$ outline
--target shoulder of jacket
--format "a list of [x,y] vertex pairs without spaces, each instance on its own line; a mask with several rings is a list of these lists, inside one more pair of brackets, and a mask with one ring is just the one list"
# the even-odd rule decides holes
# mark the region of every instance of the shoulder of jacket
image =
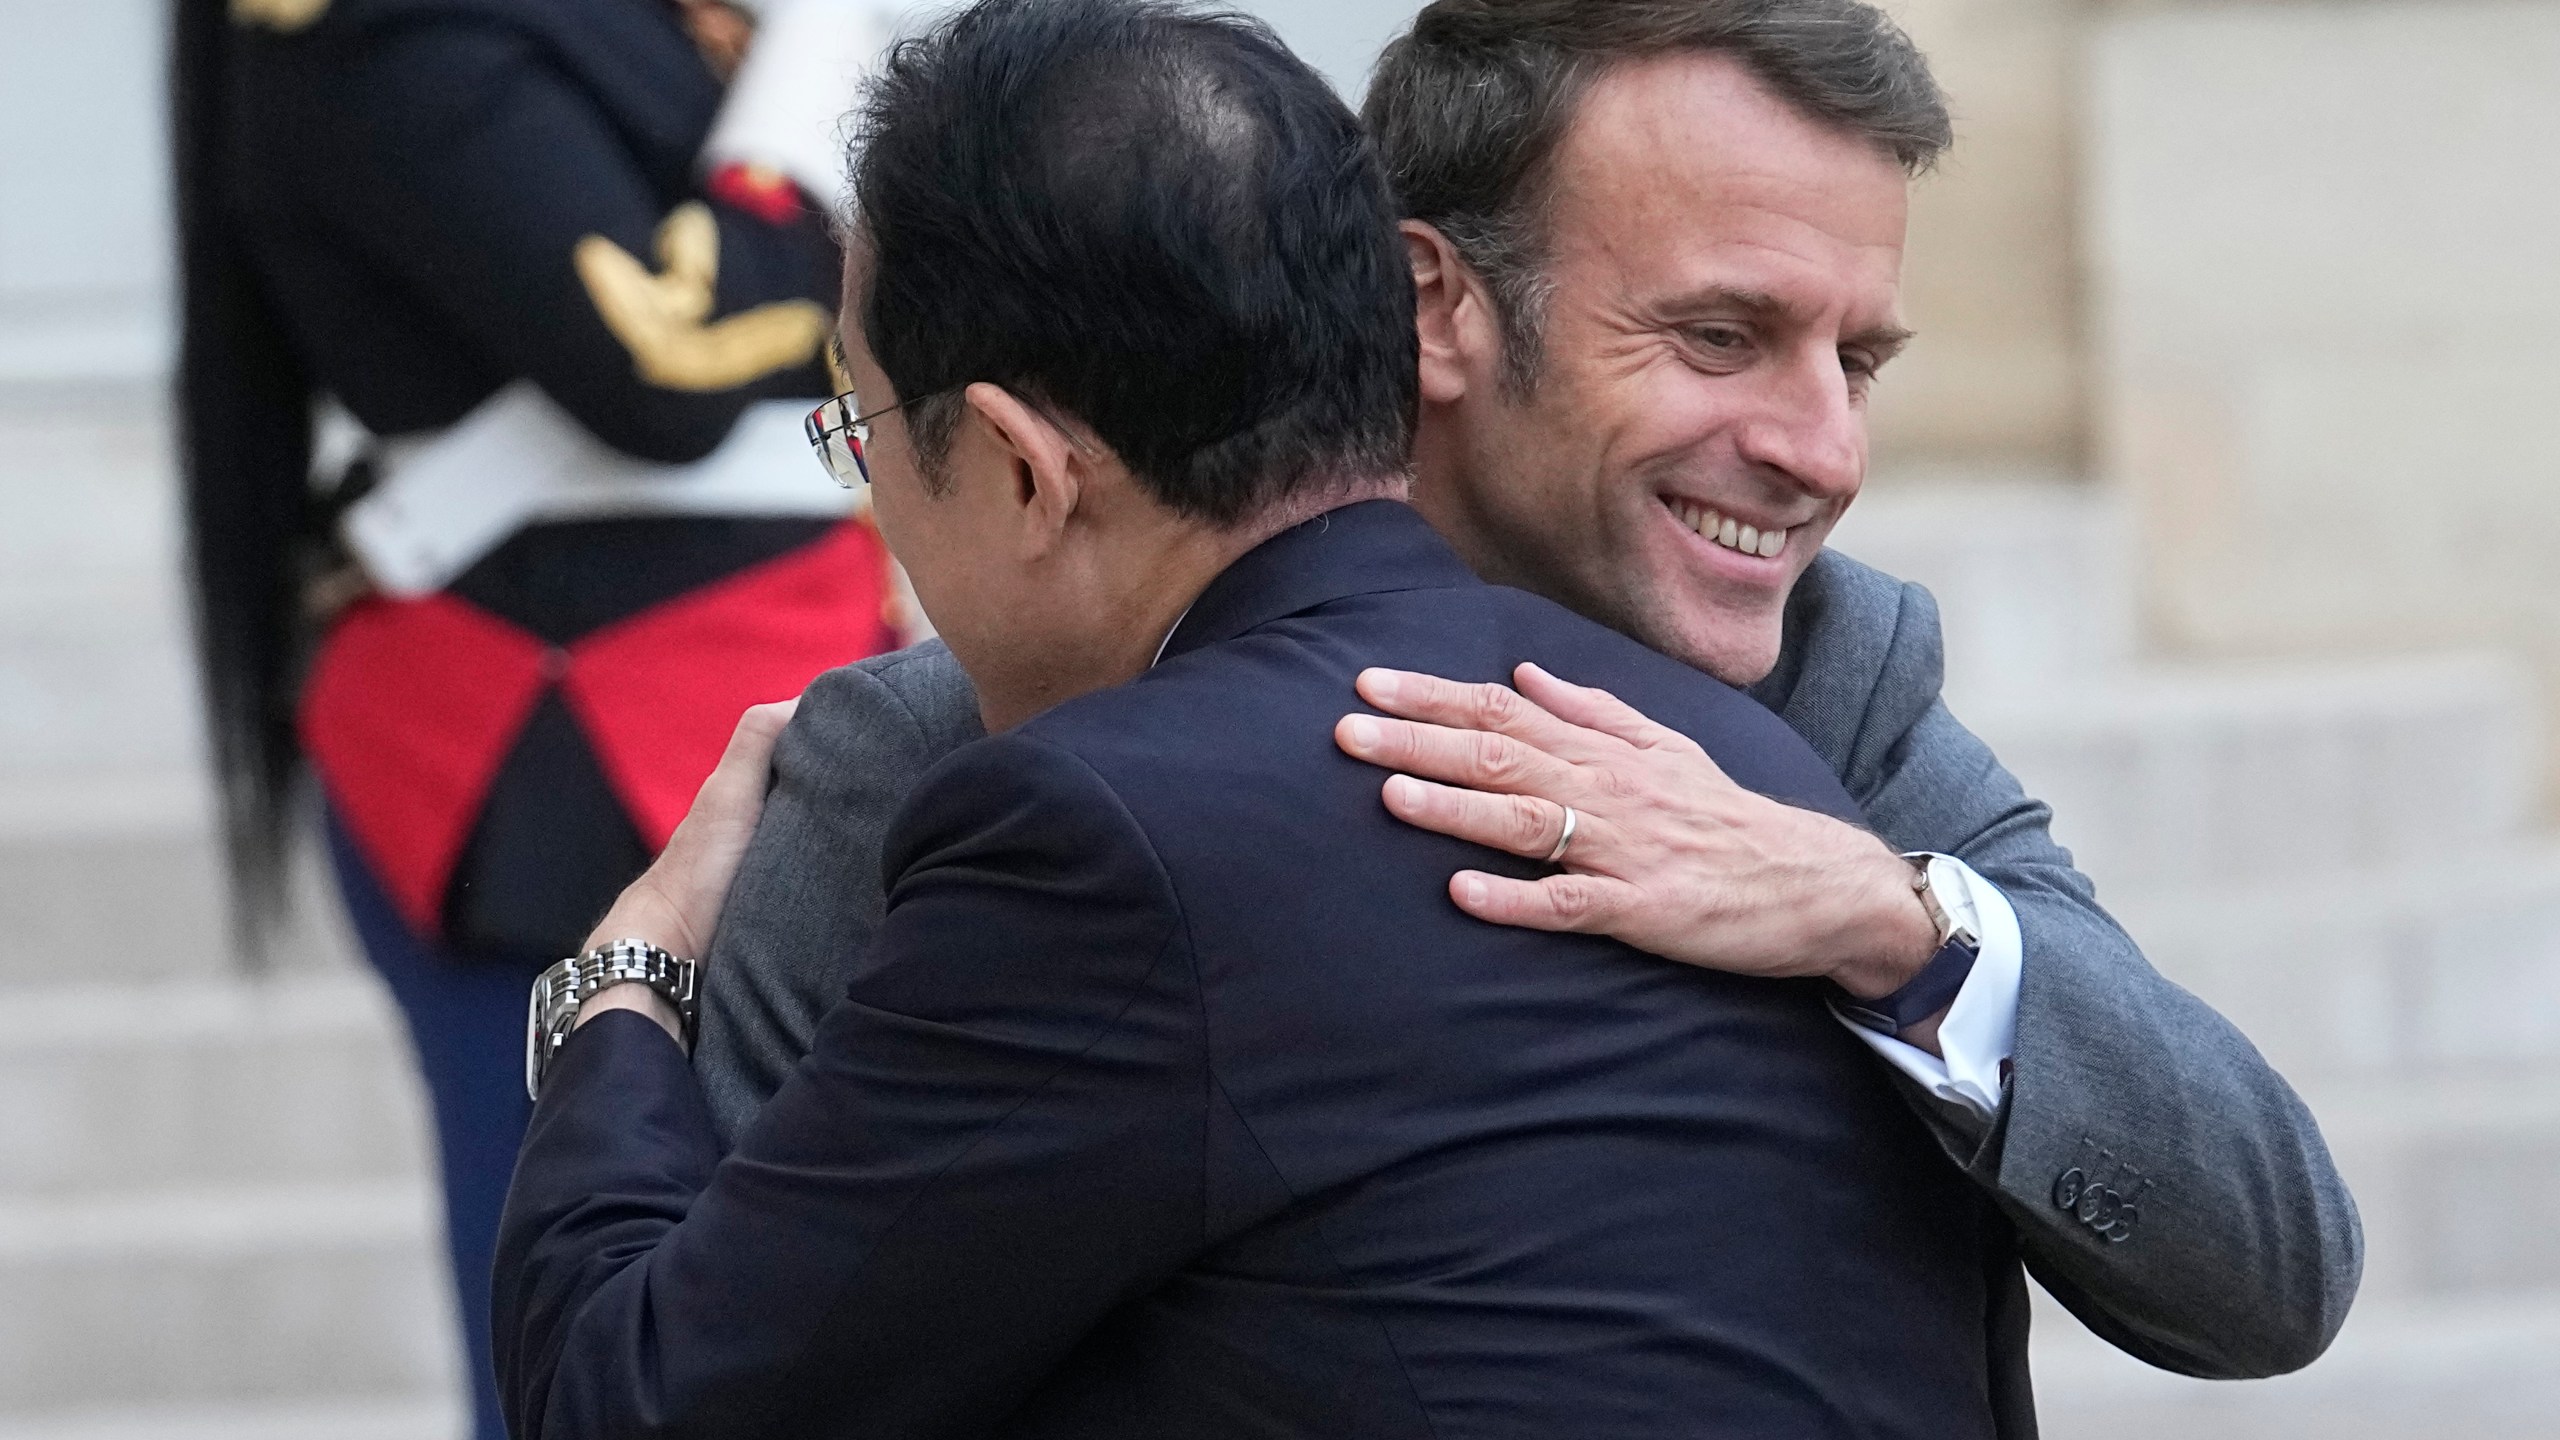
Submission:
[[1834,549],[1824,549],[1800,580],[1797,595],[1812,600],[1810,617],[1819,628],[1887,633],[1896,624],[1909,592],[1927,593],[1913,582],[1907,582]]
[[912,857],[967,834],[998,841],[1019,853],[1043,852],[1068,868],[1111,867],[1127,856],[1141,857],[1156,886],[1170,886],[1149,834],[1122,794],[1076,745],[1037,731],[1035,724],[963,743],[934,761],[919,779],[892,832],[887,873],[894,874]]
[[1813,745],[1855,793],[1863,793],[1857,782],[1878,744],[1887,744],[1936,699],[1943,677],[1935,603],[1925,589],[1827,549],[1810,565],[1787,604],[1783,643],[1777,666],[1750,693]]
[[1938,647],[1938,610],[1933,596],[1919,583],[1905,581],[1834,550],[1825,550],[1808,569],[1787,606],[1785,649],[1808,665],[1825,669],[1882,670],[1898,667],[1923,651],[1934,660]]
[[945,749],[980,735],[974,688],[957,661],[939,640],[931,640],[824,672],[809,688],[802,703],[868,717],[886,714],[907,725],[928,742]]

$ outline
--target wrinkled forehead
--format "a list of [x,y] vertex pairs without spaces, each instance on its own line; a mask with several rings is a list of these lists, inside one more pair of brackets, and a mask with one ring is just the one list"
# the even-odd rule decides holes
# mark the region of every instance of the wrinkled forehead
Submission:
[[1680,55],[1628,63],[1595,81],[1558,149],[1545,201],[1549,257],[1564,271],[1597,271],[1637,287],[1679,289],[1711,284],[1780,296],[1799,306],[1869,312],[1895,304],[1908,217],[1909,179],[1882,146],[1804,116],[1731,59],[1715,55]]

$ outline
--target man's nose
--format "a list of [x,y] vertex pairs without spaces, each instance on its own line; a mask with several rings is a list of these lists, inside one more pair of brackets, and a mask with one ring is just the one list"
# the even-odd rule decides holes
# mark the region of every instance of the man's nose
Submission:
[[1864,408],[1852,401],[1849,379],[1836,356],[1825,355],[1772,374],[1760,413],[1743,430],[1740,438],[1744,459],[1782,473],[1807,495],[1827,501],[1853,497],[1864,479],[1867,448]]

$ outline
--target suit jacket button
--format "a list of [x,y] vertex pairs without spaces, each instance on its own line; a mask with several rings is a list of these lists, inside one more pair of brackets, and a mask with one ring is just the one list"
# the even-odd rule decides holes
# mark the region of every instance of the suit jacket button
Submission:
[[2075,1210],[2086,1186],[2086,1178],[2081,1168],[2074,1167],[2064,1170],[2057,1178],[2053,1194],[2054,1201],[2058,1208],[2066,1210]]

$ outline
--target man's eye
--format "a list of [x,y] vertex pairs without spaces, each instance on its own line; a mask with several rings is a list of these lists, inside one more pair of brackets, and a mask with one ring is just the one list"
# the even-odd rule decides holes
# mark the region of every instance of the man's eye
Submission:
[[1872,355],[1864,351],[1844,350],[1839,353],[1844,372],[1854,379],[1871,379],[1877,374],[1881,363]]
[[1693,333],[1701,345],[1713,350],[1738,350],[1748,345],[1748,336],[1741,329],[1725,326],[1706,326],[1697,328]]

